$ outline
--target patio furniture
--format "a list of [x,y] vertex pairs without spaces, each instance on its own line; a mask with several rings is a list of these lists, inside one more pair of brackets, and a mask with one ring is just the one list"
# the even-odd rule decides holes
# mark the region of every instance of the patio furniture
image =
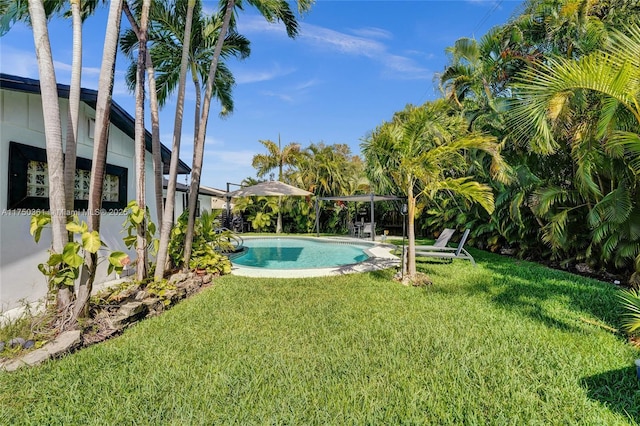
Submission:
[[[465,230],[461,239],[457,246],[458,247],[438,246],[434,245],[430,246],[415,246],[415,253],[416,257],[429,257],[453,260],[451,259],[457,259],[470,260],[473,265],[476,265],[474,258],[470,255],[466,249],[464,249],[464,245],[471,230]],[[404,250],[408,250],[407,246]]]
[[375,235],[375,222],[367,222],[363,224],[360,236],[363,238],[367,236],[371,237],[371,236]]

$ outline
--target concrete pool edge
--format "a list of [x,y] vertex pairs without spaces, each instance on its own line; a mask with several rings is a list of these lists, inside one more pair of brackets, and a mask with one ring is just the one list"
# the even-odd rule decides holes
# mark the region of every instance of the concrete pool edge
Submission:
[[[370,246],[365,251],[370,257],[366,260],[359,263],[334,267],[301,269],[271,269],[255,267],[248,267],[232,263],[232,269],[231,273],[238,276],[268,278],[300,278],[330,276],[334,276],[355,273],[369,272],[399,266],[400,262],[400,258],[390,253],[397,246],[380,242],[365,241],[353,238],[339,237],[301,237],[287,236],[293,238],[310,238],[333,242],[339,241]],[[258,238],[279,238],[277,237],[255,237]]]

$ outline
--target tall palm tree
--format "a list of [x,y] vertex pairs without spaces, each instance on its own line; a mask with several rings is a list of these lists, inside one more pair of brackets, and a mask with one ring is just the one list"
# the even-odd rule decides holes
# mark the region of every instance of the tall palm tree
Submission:
[[[88,206],[89,211],[88,224],[90,232],[95,231],[99,232],[101,217],[99,213],[101,208],[104,177],[105,173],[108,138],[108,130],[110,123],[110,114],[117,45],[122,11],[122,0],[113,0],[110,5],[106,29],[97,96],[94,142]],[[97,266],[97,254],[89,253],[85,260],[88,270],[88,276],[80,282],[77,299],[73,312],[73,323],[82,315],[86,315],[88,311],[88,302],[91,294]]]
[[[267,2],[255,0],[227,0],[224,9],[223,21],[218,39],[216,43],[209,71],[200,119],[198,126],[198,131],[194,145],[194,159],[190,189],[190,193],[197,194],[199,190],[207,126],[213,92],[213,84],[216,80],[216,74],[224,41],[230,29],[236,27],[231,22],[236,5],[242,7],[244,2],[257,8],[260,13],[270,22],[278,20],[284,23],[287,34],[291,37],[295,37],[298,32],[298,24],[288,2],[284,0],[275,0]],[[195,217],[196,197],[191,197],[189,201],[189,210],[188,233],[192,235],[195,223]],[[309,10],[313,0],[298,0],[297,3],[299,12]],[[188,237],[185,244],[185,264],[189,264],[192,242]]]
[[168,255],[169,239],[173,224],[173,214],[175,202],[175,195],[181,138],[184,99],[191,35],[191,31],[193,19],[193,13],[195,6],[195,0],[189,0],[187,4],[187,10],[185,16],[185,22],[183,43],[181,55],[178,89],[178,93],[174,123],[172,151],[170,162],[169,177],[167,187],[167,195],[163,217],[163,221],[161,225],[160,240],[154,276],[154,281],[161,281],[164,277]]
[[[156,86],[155,71],[152,59],[147,47],[146,52],[145,66],[147,73],[149,88],[149,98],[152,133],[152,157],[154,176],[155,201],[157,217],[157,222],[161,227],[164,207],[163,198],[163,166],[161,156],[161,151],[159,115],[159,107]],[[140,27],[126,0],[123,4],[123,10],[128,19],[131,27],[121,39],[120,44],[122,50],[129,58],[133,59],[133,51],[142,38]],[[124,44],[122,40],[129,34],[129,39],[135,39],[134,43]],[[130,82],[128,78],[129,88],[131,89],[135,82]]]
[[[195,123],[198,124],[202,85],[208,77],[208,66],[211,61],[214,46],[221,23],[219,15],[204,16],[200,2],[193,3],[189,43],[184,43],[186,25],[185,14],[191,3],[179,1],[174,4],[166,1],[154,3],[150,11],[151,22],[148,36],[150,44],[148,61],[153,64],[154,80],[158,90],[152,90],[152,96],[157,96],[157,105],[163,106],[175,90],[179,88],[182,54],[184,47],[188,47],[186,68],[192,79],[196,95]],[[215,97],[221,100],[223,115],[233,111],[233,102],[230,94],[234,79],[228,68],[222,62],[215,84]],[[167,248],[164,244],[163,232],[171,229],[173,213],[173,203],[171,193],[175,193],[175,188],[170,188],[178,177],[170,172],[165,211],[168,220],[162,222],[161,241],[158,253],[158,265],[165,263]],[[223,57],[234,56],[245,59],[249,54],[249,41],[234,32],[227,39],[222,52]],[[124,52],[130,56],[139,43],[136,31],[129,30],[121,37],[120,44]],[[136,75],[136,64],[132,61],[127,72],[127,83],[131,89],[135,87]],[[178,158],[179,152],[174,148],[171,155]],[[164,268],[155,272],[159,280]],[[166,241],[168,245],[168,235]]]
[[[138,45],[138,55],[136,63],[135,117],[135,153],[136,175],[136,200],[139,208],[144,212],[146,209],[146,180],[145,167],[146,163],[145,159],[146,147],[146,131],[144,121],[144,90],[147,52],[147,34],[149,15],[151,0],[142,0],[140,16],[140,24],[137,35],[139,40]],[[137,224],[136,251],[137,255],[136,270],[136,278],[141,281],[146,278],[147,266],[147,241],[145,220]]]
[[[283,172],[285,166],[291,166],[295,164],[300,153],[300,145],[297,143],[289,143],[283,149],[281,145],[280,135],[278,135],[278,143],[268,140],[258,140],[268,150],[267,154],[255,154],[252,161],[252,165],[257,171],[257,176],[261,178],[265,176],[273,170],[278,169],[278,180],[283,181],[284,176]],[[278,197],[278,212],[276,228],[276,233],[282,233],[282,198]]]
[[548,212],[554,204],[561,207],[551,218],[546,235],[550,243],[563,244],[555,236],[567,237],[567,221],[572,209],[565,207],[570,203],[574,206],[584,206],[592,231],[592,241],[588,248],[589,252],[597,252],[603,260],[612,260],[618,267],[632,259],[636,261],[633,283],[640,284],[640,233],[638,227],[640,212],[638,178],[640,171],[640,37],[640,25],[635,23],[622,30],[613,30],[611,43],[606,51],[597,51],[578,60],[553,59],[525,72],[516,88],[517,97],[511,116],[515,137],[529,142],[532,148],[544,153],[552,153],[561,147],[557,137],[568,114],[576,109],[576,100],[588,98],[598,106],[597,113],[591,116],[590,124],[571,134],[569,140],[576,163],[574,188],[556,187],[540,193],[539,202],[542,213]]
[[441,191],[458,194],[470,202],[477,202],[491,214],[494,207],[494,199],[490,188],[465,175],[467,160],[464,153],[474,150],[480,150],[489,154],[493,159],[492,169],[493,175],[506,181],[507,167],[499,153],[499,146],[494,137],[468,132],[466,120],[452,110],[451,104],[442,99],[417,107],[409,105],[402,111],[395,114],[392,120],[381,125],[360,145],[366,161],[366,170],[369,180],[383,190],[401,191],[407,196],[408,212],[408,230],[409,250],[407,258],[409,279],[416,277],[414,224],[416,213],[416,202],[421,197],[432,199]]
[[[47,161],[49,178],[49,203],[51,211],[52,239],[53,251],[61,254],[68,239],[66,228],[66,205],[61,122],[56,78],[47,25],[47,18],[42,0],[29,1],[28,8],[31,25],[32,25],[40,78],[40,88],[43,112]],[[70,289],[63,289],[58,295],[58,308],[64,308],[70,301]]]

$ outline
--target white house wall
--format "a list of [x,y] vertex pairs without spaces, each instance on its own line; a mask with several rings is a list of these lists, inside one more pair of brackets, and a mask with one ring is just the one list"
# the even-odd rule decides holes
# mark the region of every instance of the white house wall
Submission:
[[[0,219],[0,313],[21,306],[26,302],[36,302],[47,294],[46,280],[36,266],[46,260],[51,241],[50,234],[44,231],[39,244],[35,243],[29,233],[30,215],[18,215],[16,210],[7,210],[8,202],[8,178],[9,142],[12,141],[45,149],[45,139],[41,100],[39,95],[0,89],[0,171],[0,208],[2,212]],[[134,147],[133,140],[112,124],[109,133],[107,163],[127,168],[127,200],[134,200],[136,195],[135,182]],[[103,216],[101,222],[101,238],[111,250],[127,251],[122,242],[123,235],[122,226],[125,217],[118,214]],[[88,138],[88,128],[89,118],[95,117],[95,111],[86,104],[81,103],[77,156],[92,159],[93,140]],[[152,161],[151,154],[146,152],[146,172],[147,204],[151,212],[152,220],[156,220]],[[60,100],[63,140],[65,140],[68,102],[65,98]],[[116,275],[106,276],[106,261],[102,261],[99,267],[96,284],[115,279]],[[131,258],[135,260],[135,253],[129,252]]]

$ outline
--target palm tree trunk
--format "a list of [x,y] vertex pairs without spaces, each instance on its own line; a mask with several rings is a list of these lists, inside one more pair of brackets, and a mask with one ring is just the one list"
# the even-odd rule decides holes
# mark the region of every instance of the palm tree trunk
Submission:
[[415,226],[414,222],[415,220],[416,198],[413,192],[413,183],[409,186],[407,195],[408,209],[408,224],[407,228],[408,240],[408,253],[407,257],[408,271],[408,276],[411,278],[415,277],[417,273],[415,251]]
[[[29,13],[33,30],[35,47],[40,78],[40,88],[45,130],[46,153],[48,166],[49,190],[49,202],[51,217],[53,252],[61,254],[68,239],[66,228],[66,206],[62,137],[60,113],[56,79],[44,7],[42,0],[33,0],[28,2]],[[57,304],[59,310],[65,308],[71,301],[69,289],[65,289],[57,293]]]
[[67,130],[65,152],[65,163],[64,170],[66,194],[66,209],[71,212],[74,208],[74,198],[76,157],[78,130],[79,111],[81,84],[82,56],[82,20],[80,8],[81,0],[70,0],[73,25],[73,46],[71,78],[69,96],[69,115],[67,125]]
[[[82,29],[81,0],[71,0],[70,3],[72,15],[73,37],[73,45],[71,79],[70,85],[67,129],[65,151],[65,157],[64,174],[66,198],[65,204],[68,213],[74,210],[75,190],[75,181],[76,161],[81,85],[82,55]],[[73,290],[66,286],[59,290],[59,299],[62,305],[67,305],[71,303],[73,299]],[[70,234],[68,238],[72,238]]]
[[160,130],[159,127],[159,111],[155,78],[155,72],[148,50],[147,53],[147,70],[149,82],[149,90],[152,133],[152,150],[154,174],[155,199],[157,214],[157,222],[160,227],[163,220],[163,212],[164,208],[163,197],[163,165],[161,155]]
[[[146,210],[146,190],[145,157],[146,153],[145,140],[144,111],[144,92],[147,49],[147,33],[149,9],[151,0],[144,0],[142,7],[138,40],[137,78],[135,94],[136,100],[135,133],[136,188],[136,198],[138,206],[143,212]],[[136,250],[137,255],[136,274],[137,280],[141,281],[146,277],[147,267],[146,215],[142,222],[137,225]]]
[[[154,66],[148,49],[146,49],[146,66],[149,85],[149,91],[150,109],[152,132],[152,151],[154,175],[155,199],[157,215],[157,223],[161,227],[164,207],[163,198],[163,167],[161,155],[161,149],[159,123],[159,111]],[[130,24],[139,41],[140,39],[140,28],[129,8],[127,1],[123,1],[123,10]]]
[[167,261],[168,253],[168,247],[170,234],[173,224],[173,214],[175,203],[175,194],[176,188],[182,124],[184,104],[184,98],[188,60],[190,45],[192,20],[195,4],[195,0],[190,0],[188,3],[182,54],[176,111],[174,126],[172,153],[170,163],[170,171],[167,188],[166,202],[163,217],[157,261],[154,277],[155,281],[159,281],[163,279]]
[[[106,29],[96,105],[96,113],[94,143],[88,207],[89,211],[88,218],[89,231],[100,231],[100,215],[108,142],[108,132],[110,124],[110,113],[117,46],[120,29],[122,6],[122,0],[113,0],[110,5],[108,20]],[[97,266],[97,254],[87,254],[85,261],[87,271],[86,278],[81,279],[73,314],[72,324],[76,322],[79,317],[86,314],[88,309],[88,302],[91,292]]]
[[192,166],[192,175],[190,187],[189,208],[189,215],[187,233],[185,238],[184,257],[185,265],[188,267],[191,255],[195,224],[195,212],[197,197],[199,190],[206,133],[208,118],[217,68],[218,63],[235,5],[235,0],[228,0],[226,7],[222,26],[214,49],[214,53],[210,67],[202,109],[202,115],[200,119],[197,138],[194,144],[194,163]]

